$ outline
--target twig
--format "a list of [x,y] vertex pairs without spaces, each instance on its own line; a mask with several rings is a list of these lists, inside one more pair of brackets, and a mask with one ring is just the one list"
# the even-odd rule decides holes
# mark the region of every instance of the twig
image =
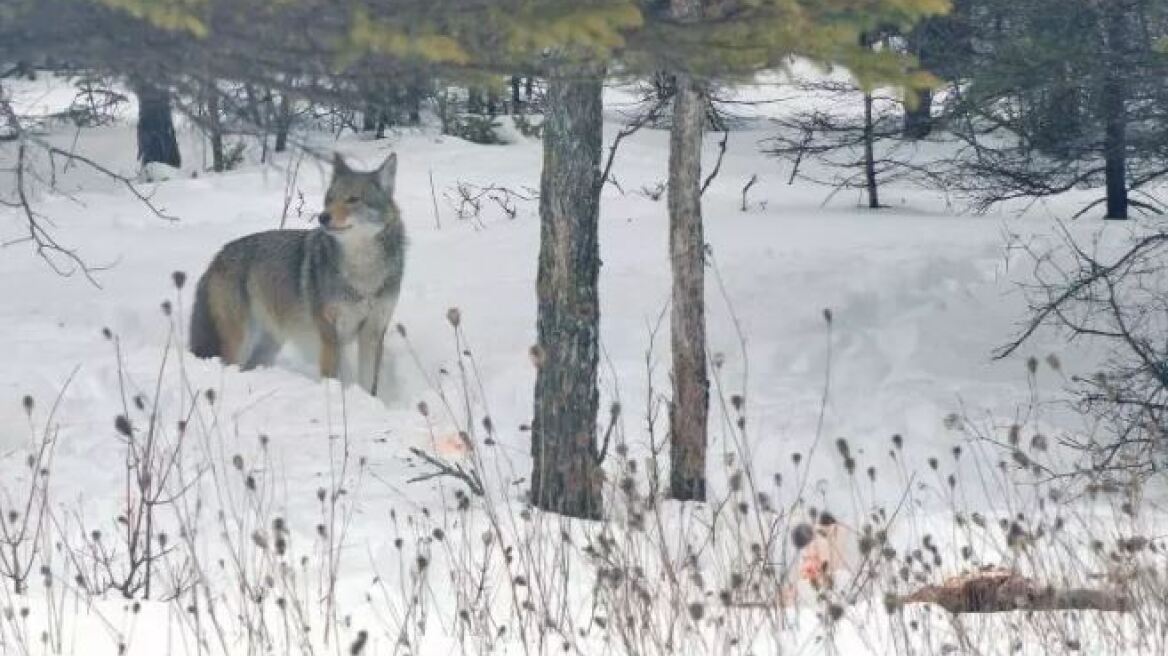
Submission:
[[719,145],[719,153],[714,167],[702,185],[701,190],[701,194],[703,195],[716,177],[719,174],[727,148],[728,139],[730,131],[728,128],[723,132],[723,137]]
[[485,496],[485,491],[483,485],[477,474],[473,471],[469,472],[456,464],[449,464],[436,457],[430,455],[416,447],[411,447],[410,452],[435,468],[434,471],[409,479],[408,483],[420,482],[443,476],[449,476],[463,481],[475,496]]
[[[63,246],[42,226],[37,213],[33,209],[27,191],[25,178],[26,168],[27,146],[22,141],[19,146],[16,167],[16,190],[20,206],[26,218],[29,235],[26,240],[35,243],[37,253],[59,276],[70,277],[77,271],[81,272],[91,284],[100,289],[100,285],[93,274],[108,267],[92,266],[87,263],[77,254],[76,250]],[[61,267],[52,257],[53,252],[59,254],[74,264],[74,268]],[[20,242],[6,242],[5,247]]]
[[168,214],[164,209],[160,208],[153,203],[150,197],[142,193],[133,182],[127,177],[117,173],[87,157],[55,147],[48,146],[47,150],[51,154],[63,157],[68,161],[78,161],[122,184],[134,197],[145,205],[159,218],[169,221],[179,221],[178,217]]
[[429,180],[432,202],[434,217],[437,230],[441,230],[441,226],[439,210],[437,201],[432,168],[429,171]]
[[656,119],[669,101],[670,97],[666,96],[657,99],[647,111],[628,123],[618,132],[610,146],[608,156],[602,174],[598,182],[601,187],[609,181],[611,172],[620,143],[626,138],[634,134],[651,121]]
[[748,209],[747,199],[749,190],[758,182],[758,178],[757,174],[752,174],[750,180],[746,183],[742,189],[742,196],[741,211],[745,213]]
[[[283,204],[279,228],[281,229],[285,228],[288,213],[292,203],[292,199],[294,195],[298,195],[303,201],[303,193],[295,194],[292,191],[298,191],[297,185],[299,173],[304,157],[304,151],[300,150],[297,156],[293,167],[286,179],[285,184]],[[297,208],[299,213],[301,208]]]

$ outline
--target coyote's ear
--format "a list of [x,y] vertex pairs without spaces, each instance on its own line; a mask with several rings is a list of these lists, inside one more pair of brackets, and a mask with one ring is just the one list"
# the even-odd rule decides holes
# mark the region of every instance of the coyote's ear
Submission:
[[376,172],[378,183],[381,188],[387,192],[392,197],[394,191],[397,166],[397,158],[396,153],[391,153],[380,166]]
[[333,165],[334,167],[334,175],[342,173],[348,173],[352,171],[345,161],[341,153],[337,152],[334,155]]

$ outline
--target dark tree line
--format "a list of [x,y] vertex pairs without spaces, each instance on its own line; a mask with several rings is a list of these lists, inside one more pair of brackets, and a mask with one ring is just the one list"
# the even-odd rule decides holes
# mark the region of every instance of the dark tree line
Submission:
[[[976,211],[1004,201],[1050,196],[1076,189],[1101,189],[1100,198],[1081,209],[1083,214],[1101,206],[1106,219],[1126,219],[1135,210],[1159,213],[1165,207],[1145,190],[1168,173],[1168,87],[1164,82],[1168,73],[1168,3],[1163,0],[955,0],[951,14],[926,19],[907,31],[882,28],[871,42],[912,55],[936,78],[896,95],[903,128],[898,134],[888,107],[874,117],[869,109],[839,112],[836,108],[794,116],[780,124],[772,150],[786,159],[821,158],[837,168],[851,166],[859,171],[828,181],[840,186],[863,178],[871,207],[877,207],[877,180],[909,171],[923,181],[965,195]],[[950,144],[949,154],[925,171],[914,169],[914,159],[897,155],[905,143],[929,137]],[[871,89],[858,85],[851,89],[853,108],[870,103]],[[873,149],[873,135],[887,147]]]

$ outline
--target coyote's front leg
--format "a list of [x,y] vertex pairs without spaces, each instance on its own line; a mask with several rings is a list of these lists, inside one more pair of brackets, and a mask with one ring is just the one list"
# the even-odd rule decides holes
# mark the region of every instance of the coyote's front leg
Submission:
[[339,380],[341,350],[336,323],[336,310],[324,309],[315,319],[320,340],[319,363],[320,377],[325,378],[331,378]]
[[373,396],[377,395],[384,349],[384,342],[389,316],[388,312],[369,317],[360,327],[358,337],[358,383]]

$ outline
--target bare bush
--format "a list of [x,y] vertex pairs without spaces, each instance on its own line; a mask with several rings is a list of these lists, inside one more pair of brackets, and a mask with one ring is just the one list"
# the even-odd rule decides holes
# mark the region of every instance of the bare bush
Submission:
[[1015,353],[1043,327],[1057,330],[1070,340],[1097,342],[1107,350],[1106,360],[1096,373],[1072,378],[1080,410],[1100,420],[1105,428],[1098,434],[1074,443],[1088,457],[1084,467],[1091,474],[1145,477],[1163,470],[1166,455],[1164,439],[1168,406],[1168,347],[1163,336],[1168,333],[1168,272],[1163,261],[1168,249],[1168,234],[1153,227],[1122,245],[1080,243],[1064,228],[1061,246],[1051,249],[1022,245],[1034,263],[1035,282],[1026,287],[1031,311],[1019,335],[998,351],[998,358]]

